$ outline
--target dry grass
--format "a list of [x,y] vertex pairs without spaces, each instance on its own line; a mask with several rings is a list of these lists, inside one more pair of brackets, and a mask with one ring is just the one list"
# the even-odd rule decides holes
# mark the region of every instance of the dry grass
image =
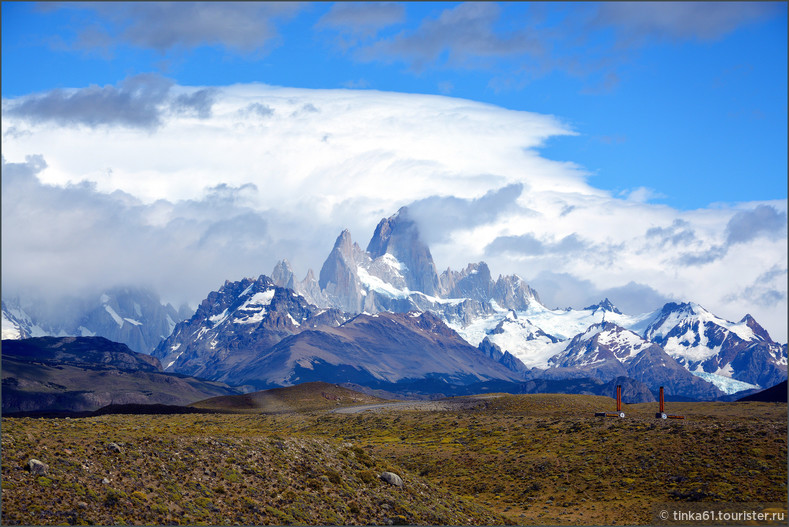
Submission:
[[[390,523],[439,524],[649,524],[651,506],[655,502],[787,502],[787,404],[753,403],[668,403],[667,411],[688,416],[683,422],[654,419],[655,405],[625,405],[626,419],[596,418],[593,411],[614,409],[610,398],[568,395],[506,395],[477,399],[463,397],[461,405],[436,411],[389,409],[348,415],[320,412],[267,415],[106,416],[86,419],[3,419],[3,524],[112,523],[147,524],[187,523],[232,524],[381,524]],[[50,464],[50,475],[38,479],[22,468],[32,456]],[[403,488],[391,487],[376,476],[386,469],[399,473],[406,482]],[[112,441],[121,445],[122,453],[111,453],[105,446]]]
[[311,382],[285,388],[278,388],[240,395],[226,396],[220,396],[200,401],[191,405],[196,408],[249,413],[275,413],[298,412],[324,410],[340,407],[388,402],[387,400],[350,390],[333,384],[321,382]]

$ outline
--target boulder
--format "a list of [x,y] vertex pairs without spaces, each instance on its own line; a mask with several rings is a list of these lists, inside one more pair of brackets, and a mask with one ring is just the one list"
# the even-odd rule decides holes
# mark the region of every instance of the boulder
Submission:
[[28,463],[28,467],[32,475],[37,476],[44,476],[48,475],[48,465],[36,459],[30,459]]
[[380,476],[381,479],[390,484],[399,487],[403,487],[403,481],[400,476],[394,473],[386,471],[388,472],[383,472]]

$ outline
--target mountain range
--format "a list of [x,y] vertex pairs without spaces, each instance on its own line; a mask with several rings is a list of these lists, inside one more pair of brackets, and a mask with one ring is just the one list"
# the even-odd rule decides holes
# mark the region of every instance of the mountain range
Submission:
[[[524,280],[515,275],[493,277],[485,262],[469,263],[462,271],[446,270],[439,275],[429,250],[405,207],[396,214],[379,222],[365,251],[352,240],[350,231],[342,230],[317,276],[312,270],[299,282],[286,259],[277,263],[270,275],[230,282],[209,293],[192,316],[159,303],[159,311],[138,301],[128,302],[106,294],[71,327],[93,332],[95,327],[143,347],[160,337],[150,350],[167,371],[261,389],[316,380],[398,390],[398,386],[435,392],[442,386],[472,386],[481,383],[504,383],[509,391],[525,390],[524,386],[567,381],[595,386],[627,377],[643,399],[664,385],[671,397],[708,400],[769,387],[787,378],[787,347],[774,342],[750,315],[735,323],[717,317],[696,303],[669,303],[647,314],[624,315],[607,299],[583,309],[548,309]],[[7,325],[21,335],[47,331],[27,313],[3,303],[4,339]]]
[[191,316],[193,312],[185,305],[177,309],[169,304],[162,304],[158,296],[150,289],[135,287],[115,287],[93,296],[60,298],[54,306],[48,299],[26,299],[22,301],[18,298],[2,299],[2,339],[13,339],[46,336],[102,336],[110,340],[126,344],[133,351],[150,354],[163,338],[169,336],[177,323]]

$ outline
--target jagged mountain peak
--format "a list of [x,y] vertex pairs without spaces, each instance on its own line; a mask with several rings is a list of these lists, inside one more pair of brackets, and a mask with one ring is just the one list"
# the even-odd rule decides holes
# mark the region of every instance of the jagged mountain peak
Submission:
[[[668,303],[658,312],[642,334],[645,338],[661,346],[672,357],[694,374],[715,383],[726,391],[772,385],[786,377],[786,354],[750,316],[745,316],[738,324],[718,317],[696,303]],[[732,380],[740,381],[738,386],[732,386]]]
[[757,338],[763,341],[768,342],[773,342],[769,334],[750,314],[746,314],[740,321],[740,324],[745,323],[747,327],[749,327]]
[[408,211],[407,207],[402,207],[397,213],[389,217],[380,220],[366,249],[372,258],[377,258],[388,252],[397,257],[399,247],[396,242],[400,242],[404,238],[409,242],[419,238],[419,234],[416,225],[408,216]]
[[233,365],[243,357],[252,356],[288,336],[319,325],[336,325],[345,320],[345,316],[336,309],[321,309],[307,302],[303,297],[292,290],[278,286],[268,276],[260,275],[257,279],[247,278],[234,282],[227,281],[218,291],[213,291],[205,298],[192,318],[178,325],[170,336],[160,344],[154,352],[168,370],[204,376],[216,374],[226,367],[221,364],[224,360]]
[[601,333],[612,332],[616,333],[624,329],[613,322],[603,320],[600,322],[592,324],[586,329],[586,331],[575,336],[572,340],[583,341],[587,341],[598,338]]
[[278,286],[296,290],[296,286],[294,274],[292,267],[287,259],[281,259],[275,266],[272,272],[271,277],[274,283]]
[[388,254],[392,256],[403,266],[402,273],[408,288],[413,291],[419,291],[428,295],[436,295],[439,290],[439,279],[433,259],[428,247],[420,238],[418,227],[414,221],[409,217],[407,207],[402,207],[396,214],[379,222],[367,247],[367,252],[372,259],[376,259]]
[[349,250],[352,248],[353,242],[351,234],[348,229],[344,229],[338,236],[336,240],[333,248],[338,249],[344,252]]
[[600,302],[596,304],[591,305],[582,309],[586,310],[593,311],[601,310],[605,312],[610,312],[621,315],[622,313],[607,297]]

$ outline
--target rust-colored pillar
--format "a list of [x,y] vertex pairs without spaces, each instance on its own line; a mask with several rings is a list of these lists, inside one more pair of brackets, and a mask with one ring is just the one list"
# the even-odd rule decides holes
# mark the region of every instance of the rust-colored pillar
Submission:
[[621,404],[622,406],[621,397],[621,385],[617,385],[616,391],[617,405],[617,412],[621,412]]
[[664,413],[664,388],[662,385],[659,389],[659,411],[660,413]]

